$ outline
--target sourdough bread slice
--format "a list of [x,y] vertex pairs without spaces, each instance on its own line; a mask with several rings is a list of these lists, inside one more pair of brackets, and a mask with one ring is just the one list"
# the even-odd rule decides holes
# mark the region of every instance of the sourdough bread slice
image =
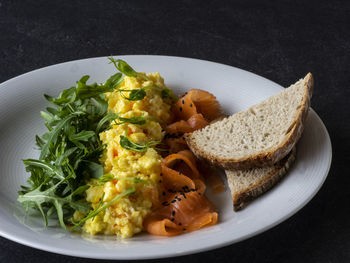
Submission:
[[186,141],[189,147],[196,156],[224,169],[246,169],[256,167],[261,167],[274,164],[286,156],[294,146],[302,134],[307,115],[309,110],[313,87],[313,78],[311,73],[308,73],[305,78],[300,80],[294,84],[273,96],[250,108],[211,124],[201,129],[185,135]]
[[233,203],[233,209],[237,211],[243,208],[251,201],[257,197],[261,195],[270,189],[281,180],[295,159],[296,153],[296,148],[294,147],[290,153],[285,157],[272,166],[269,166],[257,168],[253,168],[245,170],[227,170],[225,171],[227,178],[228,184],[231,192]]

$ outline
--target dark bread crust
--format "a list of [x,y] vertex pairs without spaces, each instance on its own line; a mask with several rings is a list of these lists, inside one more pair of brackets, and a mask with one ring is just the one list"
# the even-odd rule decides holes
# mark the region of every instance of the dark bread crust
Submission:
[[203,159],[211,163],[211,164],[228,170],[233,169],[247,169],[255,167],[262,167],[272,165],[279,161],[287,155],[295,145],[301,136],[304,129],[305,122],[309,111],[313,88],[314,83],[312,74],[309,72],[305,78],[304,89],[305,87],[305,92],[301,106],[297,115],[294,121],[294,125],[282,143],[276,147],[266,152],[261,153],[244,158],[237,159],[223,158],[214,155],[200,148],[195,142],[193,133],[185,134],[184,137],[190,149],[199,159]]
[[[296,158],[296,147],[294,147],[290,153],[285,157],[275,164],[273,169],[262,179],[249,187],[249,188],[245,189],[238,193],[232,193],[233,207],[234,211],[238,211],[245,207],[248,203],[255,199],[269,190],[281,180],[285,175],[287,171]],[[230,171],[226,171],[227,177],[231,176],[229,175]],[[230,183],[229,186],[231,188]]]

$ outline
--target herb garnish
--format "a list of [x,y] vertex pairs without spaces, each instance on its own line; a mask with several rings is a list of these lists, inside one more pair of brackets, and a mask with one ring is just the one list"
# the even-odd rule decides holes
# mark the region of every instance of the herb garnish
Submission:
[[[35,136],[36,143],[40,151],[40,158],[23,160],[27,171],[31,174],[28,180],[29,186],[23,186],[19,194],[18,200],[28,211],[32,209],[40,211],[47,226],[49,216],[56,212],[61,227],[66,228],[65,222],[70,219],[75,211],[87,213],[92,209],[87,202],[83,200],[85,191],[90,187],[85,183],[91,178],[95,178],[108,181],[108,176],[103,174],[103,167],[98,161],[105,148],[99,140],[99,133],[110,128],[110,122],[116,125],[127,123],[142,125],[149,119],[154,119],[149,116],[143,116],[127,118],[121,117],[117,114],[107,112],[108,106],[104,92],[120,91],[124,98],[134,101],[145,99],[147,89],[158,90],[163,98],[174,96],[169,89],[162,89],[154,85],[135,90],[118,90],[119,85],[123,82],[123,75],[142,78],[146,80],[151,80],[143,73],[138,73],[128,65],[125,61],[108,58],[120,72],[113,75],[103,84],[92,83],[88,85],[89,76],[85,75],[77,81],[75,86],[64,90],[55,98],[45,94],[44,97],[53,105],[40,113],[44,120],[48,131],[41,136]],[[74,227],[80,226],[88,219],[96,215],[123,197],[136,192],[133,187],[115,197],[111,202],[104,203],[102,198],[98,208],[91,212]],[[125,136],[120,136],[120,145],[127,149],[142,152],[146,151],[149,147],[153,147],[161,142],[151,141],[143,145],[132,142]],[[132,180],[136,183],[146,183],[148,182],[136,177],[134,178],[115,178],[121,180]],[[128,96],[123,95],[128,92]]]
[[113,63],[116,68],[121,72],[127,76],[132,77],[138,77],[142,78],[146,80],[150,80],[144,73],[140,73],[135,71],[128,63],[120,59],[114,59],[113,57],[109,57],[110,63]]
[[98,133],[109,127],[100,121],[107,115],[107,102],[103,93],[112,91],[118,87],[123,80],[121,72],[109,77],[105,84],[87,84],[88,76],[84,76],[78,81],[75,86],[62,91],[56,98],[44,94],[44,97],[54,105],[41,113],[48,131],[40,137],[36,135],[36,143],[41,151],[39,159],[31,159],[23,160],[27,172],[31,173],[28,182],[29,186],[23,186],[19,194],[18,200],[27,210],[34,209],[40,211],[47,226],[47,217],[55,211],[61,226],[65,229],[65,221],[73,215],[74,211],[88,212],[91,208],[86,202],[82,201],[84,192],[89,187],[85,181],[92,177],[97,178],[103,175],[103,169],[98,160],[105,148],[99,140]]
[[110,181],[114,179],[114,176],[110,173],[105,173],[107,174],[103,174],[99,179],[98,177],[98,181],[104,183]]
[[133,142],[130,140],[129,140],[127,136],[120,135],[120,145],[124,148],[130,150],[132,150],[138,152],[143,152],[147,150],[148,148],[153,147],[161,143],[160,141],[152,141],[148,142],[145,144],[140,144]]
[[[146,91],[147,89],[151,90],[152,89],[160,92],[163,99],[172,96],[170,89],[165,88],[163,89],[155,85],[151,85],[153,86],[146,86],[139,89],[129,90],[122,90],[120,89],[117,91],[121,92],[123,98],[128,100],[131,101],[136,101],[144,99],[147,94],[146,95]],[[129,93],[128,97],[123,94],[123,92],[129,92]]]
[[112,199],[111,201],[104,203],[101,205],[96,209],[90,212],[87,216],[82,219],[71,228],[74,229],[82,224],[88,220],[88,219],[93,218],[99,213],[115,203],[119,200],[124,197],[132,194],[135,193],[135,189],[134,187],[130,187],[129,189],[123,192]]
[[142,125],[146,124],[147,120],[159,121],[154,117],[150,116],[140,116],[128,118],[122,117],[115,113],[108,113],[105,117],[101,119],[97,126],[97,131],[99,131],[104,124],[110,122],[114,125],[120,125],[126,123],[128,123],[138,125]]
[[[121,93],[123,97],[124,98],[131,101],[136,101],[144,99],[146,95],[146,91],[147,89],[151,89],[156,90],[160,92],[163,99],[169,97],[176,100],[177,98],[171,91],[171,90],[166,88],[162,89],[155,85],[151,85],[153,86],[148,86],[140,88],[141,89],[127,90],[119,90],[117,91],[124,92],[129,92],[129,96],[127,97],[122,93]],[[151,80],[143,73],[137,72],[128,64],[124,61],[120,59],[114,59],[113,57],[109,57],[110,63],[113,63],[116,68],[121,72],[127,76],[134,77],[138,77],[142,78],[146,80]]]
[[[143,100],[147,94],[144,88],[139,88],[141,89],[127,90],[117,90],[122,93],[121,94],[124,99],[131,101],[136,101]],[[129,96],[128,97],[123,94],[123,92],[129,92]]]
[[98,179],[99,182],[103,182],[104,183],[113,180],[123,180],[132,181],[137,184],[138,183],[142,183],[148,186],[149,182],[137,177],[114,177],[112,174],[108,173],[103,175]]

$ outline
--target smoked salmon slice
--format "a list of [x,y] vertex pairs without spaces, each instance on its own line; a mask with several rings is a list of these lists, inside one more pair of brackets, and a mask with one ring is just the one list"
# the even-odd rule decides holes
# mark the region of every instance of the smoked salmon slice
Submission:
[[166,126],[165,130],[169,133],[174,134],[180,134],[192,132],[199,129],[203,128],[208,125],[210,121],[220,116],[221,114],[221,109],[220,105],[216,99],[215,96],[210,93],[209,92],[197,89],[191,89],[185,96],[181,98],[172,106],[172,110],[177,121],[167,126]]
[[203,227],[216,224],[218,219],[218,214],[213,211],[213,207],[209,200],[204,196],[200,195],[196,192],[186,193],[186,199],[183,198],[179,201],[172,203],[168,206],[161,209],[153,213],[145,219],[145,229],[150,233],[155,235],[170,236],[181,234],[187,231],[188,232],[197,230]]
[[192,116],[186,121],[185,120],[181,120],[171,124],[166,127],[166,131],[170,133],[185,133],[192,132],[198,129],[204,128],[205,126],[209,124],[204,118],[202,114],[197,114],[197,113]]
[[215,119],[221,115],[222,111],[221,112],[221,107],[219,103],[214,95],[206,91],[198,89],[193,89],[188,92],[187,96],[190,96],[192,100],[196,106],[197,112],[203,114],[204,117],[209,121],[211,121]]
[[193,130],[193,129],[188,122],[184,120],[180,120],[180,121],[175,122],[167,126],[165,129],[168,133],[176,134],[179,133],[183,133],[192,132]]
[[170,236],[181,234],[187,232],[194,231],[206,226],[216,224],[218,219],[218,215],[214,210],[214,205],[206,198],[205,193],[206,188],[203,179],[200,175],[196,166],[196,159],[192,152],[188,150],[184,150],[174,154],[168,155],[162,162],[162,181],[160,199],[161,205],[156,208],[151,214],[147,216],[144,222],[145,229],[150,233],[155,235]]
[[213,204],[205,197],[204,193],[205,187],[204,183],[197,179],[196,183],[201,182],[197,189],[195,191],[187,190],[181,194],[175,193],[172,195],[167,203],[162,202],[164,206],[154,212],[145,219],[145,229],[150,233],[156,235],[171,236],[197,230],[203,227],[216,224],[218,219],[218,214],[214,210]]
[[187,121],[190,117],[198,113],[202,114],[204,118],[208,121],[213,120],[221,115],[221,108],[219,103],[214,95],[206,91],[198,89],[192,89],[183,97],[178,100],[173,106],[173,111],[175,115],[178,120],[183,120]]
[[[163,159],[162,163],[162,167],[163,183],[165,187],[173,191],[177,191],[182,190],[183,187],[187,187],[190,189],[195,189],[195,184],[191,178],[199,178],[199,173],[195,165],[196,165],[195,158],[192,152],[188,150],[184,150],[176,154],[172,154]],[[173,169],[174,165],[178,165],[182,165],[182,169]]]
[[202,114],[198,113],[198,114],[193,115],[186,121],[193,130],[192,131],[203,128],[209,124],[208,121],[206,121]]
[[[188,148],[186,143],[181,134],[191,132],[205,127],[211,121],[221,115],[221,109],[219,104],[214,95],[208,92],[197,89],[192,89],[175,103],[172,108],[176,122],[164,127],[167,133],[164,142],[169,148],[169,152],[173,153],[164,158],[161,165],[162,169],[162,177],[161,184],[159,188],[160,194],[157,196],[153,194],[153,197],[160,198],[155,203],[155,208],[153,212],[145,218],[144,227],[148,232],[155,235],[168,236],[178,235],[183,233],[197,230],[203,227],[216,224],[218,220],[218,215],[213,204],[209,201],[205,195],[206,186],[203,178],[197,168],[197,161],[194,155]],[[213,184],[218,190],[222,186],[219,181],[214,180]]]
[[183,137],[169,137],[164,140],[165,145],[168,147],[170,153],[176,153],[183,150],[188,149],[187,143],[186,142]]

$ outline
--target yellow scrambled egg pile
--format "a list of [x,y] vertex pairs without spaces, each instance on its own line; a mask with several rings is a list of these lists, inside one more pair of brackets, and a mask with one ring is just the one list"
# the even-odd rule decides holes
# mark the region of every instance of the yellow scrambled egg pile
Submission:
[[[104,165],[104,172],[113,176],[112,180],[102,183],[98,180],[94,179],[89,182],[90,187],[86,192],[86,199],[95,210],[103,202],[111,201],[115,197],[132,186],[136,188],[136,193],[122,198],[114,204],[85,222],[83,229],[86,233],[114,235],[124,238],[130,237],[142,231],[144,218],[152,210],[152,195],[157,188],[159,183],[161,170],[161,157],[154,148],[149,148],[145,151],[141,152],[125,149],[120,145],[120,135],[126,135],[133,143],[144,144],[150,141],[162,141],[164,134],[162,125],[168,123],[171,117],[170,104],[170,99],[163,99],[160,90],[146,89],[146,97],[138,101],[130,101],[125,98],[129,93],[113,92],[107,94],[109,111],[119,114],[120,117],[127,118],[143,116],[152,116],[142,125],[137,125],[126,123],[115,125],[110,129],[100,134],[100,140],[108,146],[100,162]],[[147,74],[148,80],[138,77],[125,77],[123,82],[119,88],[121,90],[131,90],[154,85],[160,88],[165,88],[164,81],[158,73]],[[73,219],[78,220],[85,215],[76,212]],[[137,183],[131,178],[138,178],[148,183]]]

